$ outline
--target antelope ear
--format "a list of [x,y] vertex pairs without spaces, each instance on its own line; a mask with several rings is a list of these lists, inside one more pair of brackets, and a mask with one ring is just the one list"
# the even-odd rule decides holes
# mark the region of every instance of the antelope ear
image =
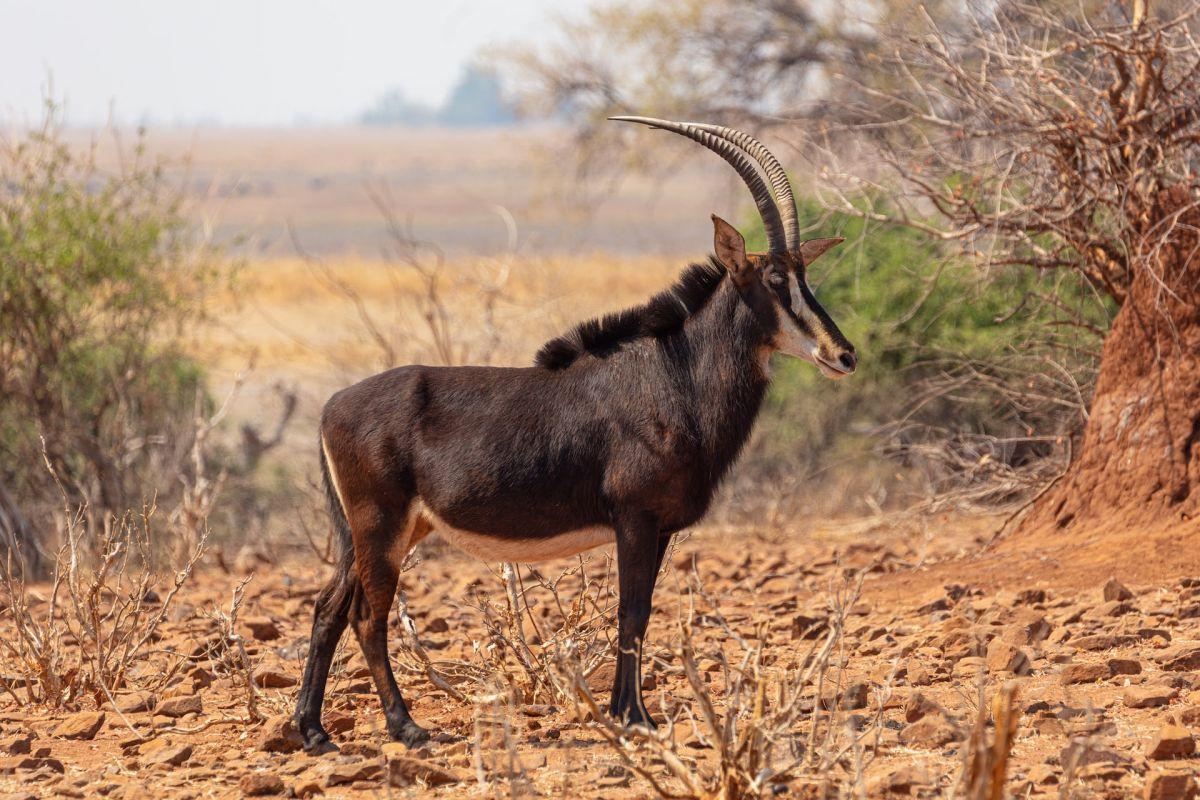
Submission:
[[807,240],[801,243],[799,250],[803,264],[807,266],[811,264],[818,258],[828,250],[834,246],[843,242],[844,237],[833,237],[831,238],[822,238]]
[[746,256],[745,243],[743,236],[731,225],[717,215],[711,215],[714,226],[714,252],[719,261],[726,266],[732,275],[740,280],[744,279],[752,268]]

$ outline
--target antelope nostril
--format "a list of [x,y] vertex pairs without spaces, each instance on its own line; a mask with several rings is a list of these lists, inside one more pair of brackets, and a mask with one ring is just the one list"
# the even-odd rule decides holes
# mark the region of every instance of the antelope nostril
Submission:
[[850,352],[845,352],[838,359],[839,364],[848,372],[852,372],[856,367],[857,360],[855,355]]

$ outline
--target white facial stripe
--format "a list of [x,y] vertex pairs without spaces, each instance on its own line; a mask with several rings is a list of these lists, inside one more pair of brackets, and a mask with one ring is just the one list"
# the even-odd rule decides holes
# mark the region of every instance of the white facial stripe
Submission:
[[806,324],[813,333],[818,341],[828,347],[832,348],[833,343],[824,324],[805,300],[795,273],[788,273],[789,287],[793,310]]
[[[781,315],[780,329],[776,344],[777,349],[784,354],[815,362],[814,352],[818,344],[799,327],[789,314],[785,313]],[[795,273],[788,272],[787,278],[791,302],[794,313],[807,321],[811,312],[803,299]]]

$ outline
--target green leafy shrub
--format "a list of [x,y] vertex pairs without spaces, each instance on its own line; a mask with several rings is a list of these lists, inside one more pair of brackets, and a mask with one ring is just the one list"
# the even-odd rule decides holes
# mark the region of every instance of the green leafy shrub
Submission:
[[[859,352],[859,369],[853,376],[835,382],[825,379],[810,364],[776,356],[772,391],[750,451],[748,481],[794,490],[796,504],[857,512],[896,497],[896,490],[939,491],[1019,467],[1059,451],[1081,423],[1097,361],[1100,337],[1112,312],[1076,275],[1009,270],[984,273],[974,264],[941,251],[938,242],[915,230],[826,213],[815,201],[801,199],[799,212],[807,236],[841,235],[847,240],[810,267],[809,279],[819,299]],[[920,480],[903,479],[881,453],[902,458]],[[760,226],[747,238],[752,249],[766,249]],[[990,465],[978,474],[964,475],[967,462]],[[740,497],[750,514],[762,512]]]
[[71,149],[64,141],[51,108],[44,126],[13,141],[0,141],[0,480],[35,528],[46,519],[45,510],[63,502],[42,458],[42,450],[73,504],[85,505],[91,514],[120,514],[157,494],[172,492],[167,466],[180,463],[189,439],[173,435],[182,425],[189,426],[204,386],[204,371],[182,351],[182,334],[201,316],[203,296],[219,275],[210,251],[199,245],[159,167],[148,162],[142,142],[122,157],[120,170],[105,173],[97,164],[94,150]]

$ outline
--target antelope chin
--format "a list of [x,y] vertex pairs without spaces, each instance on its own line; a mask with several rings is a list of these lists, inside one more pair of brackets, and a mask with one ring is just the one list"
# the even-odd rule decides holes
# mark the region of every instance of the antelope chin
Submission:
[[812,361],[826,378],[837,380],[852,374],[853,370],[846,370],[837,365],[824,360],[814,354]]

